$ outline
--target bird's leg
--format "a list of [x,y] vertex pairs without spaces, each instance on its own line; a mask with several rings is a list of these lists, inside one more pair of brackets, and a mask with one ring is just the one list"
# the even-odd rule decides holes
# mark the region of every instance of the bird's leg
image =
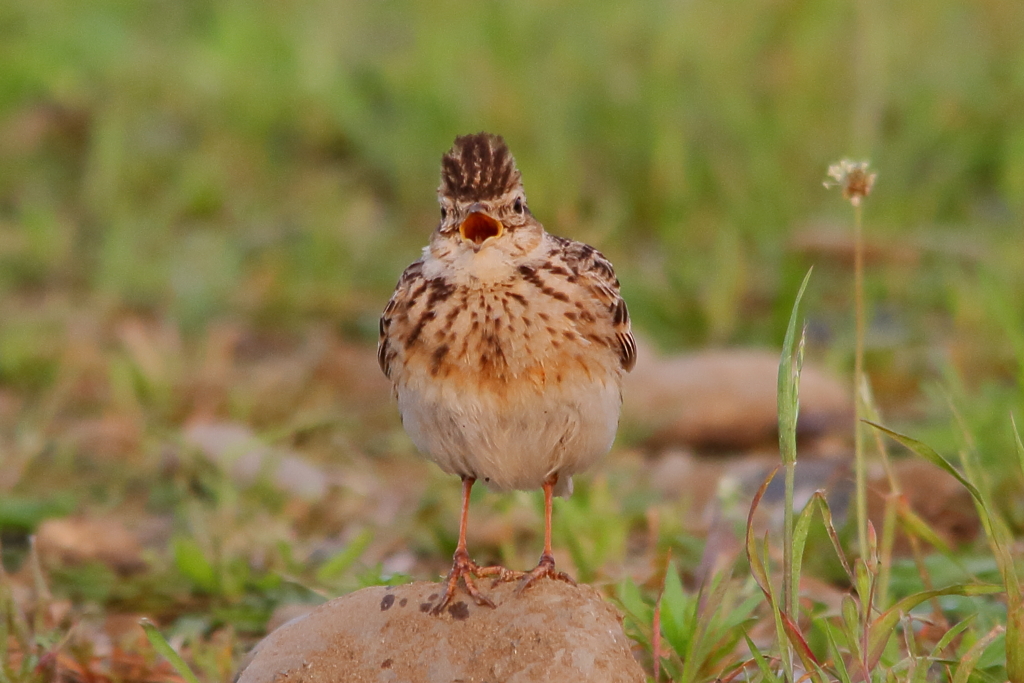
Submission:
[[470,559],[467,549],[466,540],[470,494],[475,478],[463,476],[462,507],[461,512],[458,544],[453,557],[453,564],[445,582],[446,588],[441,600],[431,611],[435,615],[440,614],[451,600],[457,588],[458,582],[461,577],[469,594],[478,605],[495,608],[495,604],[479,592],[472,577],[477,576],[488,576],[508,571],[501,567],[491,567],[481,568]]
[[543,487],[545,502],[545,538],[544,549],[537,566],[532,570],[522,575],[515,592],[519,594],[535,580],[541,578],[549,578],[564,581],[576,586],[575,582],[567,573],[555,571],[555,562],[551,546],[552,522],[552,504],[553,490],[558,478],[557,473],[552,475],[544,482]]

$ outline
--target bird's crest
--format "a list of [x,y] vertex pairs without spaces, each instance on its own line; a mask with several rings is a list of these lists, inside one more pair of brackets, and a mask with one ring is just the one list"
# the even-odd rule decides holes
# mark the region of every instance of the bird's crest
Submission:
[[521,175],[509,150],[502,137],[483,132],[457,137],[451,149],[442,158],[442,165],[440,194],[457,200],[478,201],[498,198],[521,185]]

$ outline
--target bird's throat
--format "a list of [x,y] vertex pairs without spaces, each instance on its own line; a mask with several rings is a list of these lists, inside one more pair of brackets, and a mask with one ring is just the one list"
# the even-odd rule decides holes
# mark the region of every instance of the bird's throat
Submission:
[[464,220],[460,226],[460,234],[463,239],[473,243],[478,246],[483,244],[484,241],[493,237],[500,237],[504,231],[504,227],[501,222],[481,212],[473,212]]

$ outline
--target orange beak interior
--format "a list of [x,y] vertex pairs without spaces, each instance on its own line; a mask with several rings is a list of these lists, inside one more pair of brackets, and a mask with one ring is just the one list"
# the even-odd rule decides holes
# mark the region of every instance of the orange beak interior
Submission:
[[478,245],[482,244],[485,240],[491,237],[497,237],[501,235],[503,231],[503,226],[501,222],[481,212],[473,212],[464,220],[460,226],[460,233],[463,239],[473,242]]

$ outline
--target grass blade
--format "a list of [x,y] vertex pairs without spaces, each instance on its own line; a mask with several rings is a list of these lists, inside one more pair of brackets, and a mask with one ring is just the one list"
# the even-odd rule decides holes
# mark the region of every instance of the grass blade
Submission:
[[743,633],[744,637],[753,660],[757,666],[761,674],[764,681],[774,683],[780,679],[771,669],[769,665],[768,657],[761,652],[746,632]]
[[816,681],[822,680],[817,673],[821,666],[817,659],[811,650],[809,644],[797,625],[787,614],[783,613],[781,616],[786,633],[794,647],[803,665],[811,679]]
[[147,619],[143,619],[139,622],[145,632],[147,638],[156,651],[166,659],[182,677],[188,683],[199,683],[198,679],[189,667],[164,637],[154,624]]
[[780,468],[776,467],[769,474],[753,497],[748,515],[746,531],[746,551],[752,575],[766,597],[771,599],[771,588],[765,567],[760,558],[755,537],[753,520],[756,510],[770,483]]
[[[968,680],[978,661],[990,643],[1004,630],[1002,626],[996,626],[987,634],[976,642],[961,659],[951,683],[967,683]],[[1008,676],[1010,681],[1017,681],[1021,679],[1015,679],[1012,674]]]
[[177,536],[172,541],[172,551],[175,565],[178,570],[193,583],[195,587],[207,593],[216,594],[218,587],[218,578],[216,568],[207,558],[203,549],[195,539],[185,536]]
[[[659,603],[661,607],[661,630],[669,644],[681,657],[686,657],[693,634],[693,626],[695,622],[695,612],[697,604],[695,600],[688,600],[683,590],[678,571],[674,561],[669,562],[665,576],[662,595]],[[657,629],[653,635],[658,636]]]
[[866,659],[870,667],[874,667],[881,656],[899,620],[904,613],[909,613],[913,608],[922,603],[933,598],[948,595],[972,596],[998,593],[1004,591],[1001,586],[982,584],[973,584],[969,585],[955,585],[940,589],[920,592],[902,599],[880,615],[871,623],[869,632]]
[[927,460],[941,468],[958,480],[972,495],[978,502],[984,505],[984,501],[979,490],[960,473],[955,467],[928,445],[873,422],[865,420],[866,423],[884,433]]
[[834,550],[848,579],[851,584],[855,583],[855,576],[843,550],[842,545],[835,527],[830,507],[824,494],[822,491],[817,491],[812,494],[811,500],[808,503],[807,508],[816,505],[820,510],[825,528],[831,542]]
[[806,331],[802,331],[796,348],[796,334],[799,306],[813,269],[809,269],[803,280],[793,305],[784,339],[778,372],[777,403],[780,453],[785,473],[785,501],[783,529],[783,603],[785,611],[793,618],[797,618],[798,610],[799,572],[794,570],[793,509],[795,470],[797,455],[796,432],[799,409],[799,381],[803,361]]
[[852,683],[850,675],[832,629],[832,625],[826,621],[822,621],[824,629],[826,634],[833,663],[836,674],[840,683]]
[[802,360],[802,335],[799,354],[794,354],[799,306],[813,270],[813,267],[806,274],[795,298],[783,343],[783,347],[779,365],[777,391],[779,439],[783,462],[796,461],[796,430],[799,408],[799,376]]
[[[820,491],[814,493],[797,518],[792,537],[792,571],[794,579],[792,587],[794,600],[799,600],[799,579],[801,575],[802,561],[807,538],[814,512],[817,508],[817,502],[820,496]],[[795,612],[792,616],[796,618]]]
[[960,622],[948,630],[936,644],[932,651],[932,657],[937,658],[941,655],[942,651],[957,637],[973,623],[977,615],[969,615]]
[[373,540],[373,533],[368,529],[363,529],[341,550],[319,567],[316,572],[316,579],[321,583],[327,583],[342,576],[363,553]]
[[661,611],[662,601],[664,596],[662,595],[655,604],[652,625],[652,646],[651,650],[653,665],[653,677],[655,683],[660,683],[660,668],[662,655],[661,650]]
[[[1024,601],[1012,556],[1007,549],[1004,556],[1005,568],[1004,577],[1007,593],[1006,654],[1008,678],[1012,681],[1024,681]],[[1014,432],[1016,451],[1022,472],[1024,472],[1024,445],[1015,421],[1011,414],[1011,422]]]
[[1017,457],[1022,473],[1024,473],[1024,443],[1021,438],[1019,430],[1018,430],[1014,416],[1011,413],[1010,417],[1011,423],[1014,433]]
[[897,503],[896,511],[902,529],[906,534],[911,535],[928,544],[942,553],[949,554],[952,550],[947,542],[938,535],[925,520],[914,511],[904,499]]

